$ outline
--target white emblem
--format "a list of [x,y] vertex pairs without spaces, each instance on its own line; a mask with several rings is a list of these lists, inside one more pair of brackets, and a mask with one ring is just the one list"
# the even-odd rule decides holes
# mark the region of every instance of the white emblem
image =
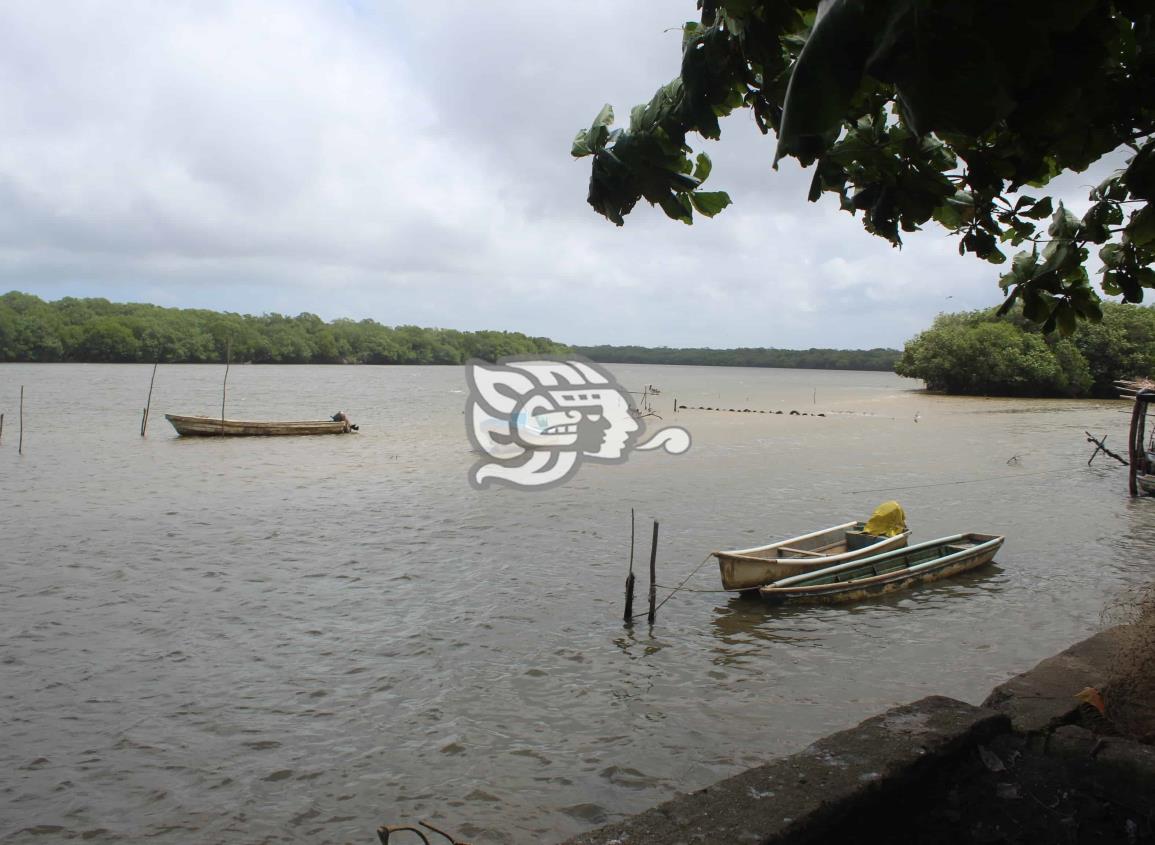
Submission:
[[672,454],[681,454],[690,447],[690,433],[679,427],[664,428],[643,444],[636,444],[644,429],[644,421],[636,410],[630,395],[604,369],[589,361],[571,356],[563,358],[501,359],[496,365],[474,360],[465,365],[470,394],[466,408],[466,422],[470,441],[484,456],[470,471],[470,483],[479,490],[494,481],[529,489],[562,483],[574,475],[584,459],[610,463],[624,463],[632,449],[647,450],[662,448]]

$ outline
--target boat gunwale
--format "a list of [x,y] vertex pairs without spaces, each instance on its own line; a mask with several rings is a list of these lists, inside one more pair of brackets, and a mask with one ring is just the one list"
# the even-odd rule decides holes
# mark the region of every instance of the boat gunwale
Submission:
[[[769,558],[741,555],[735,555],[725,552],[712,552],[714,556],[725,555],[735,560],[749,563],[791,566],[818,566],[825,568],[840,564],[863,560],[869,557],[910,548],[904,545],[894,546],[890,544],[908,539],[912,532],[909,528],[899,534],[890,536],[880,535],[869,535],[877,538],[874,542],[856,549],[852,549],[834,554],[801,557],[796,556]],[[780,548],[792,541],[783,541],[782,544],[764,548]],[[874,548],[880,545],[886,545],[882,550]]]
[[[737,550],[718,550],[710,553],[714,556],[723,555],[740,558],[745,557],[753,560],[764,561],[768,559],[755,557],[752,552],[765,551],[791,545],[797,542],[815,538],[828,533],[848,530],[859,524],[865,524],[860,521],[856,520],[843,524],[829,527],[766,545]],[[795,558],[801,561],[805,558]]]
[[[858,560],[797,575],[763,586],[759,590],[764,596],[787,598],[794,595],[806,596],[824,592],[833,594],[845,590],[867,588],[882,583],[899,581],[908,576],[916,576],[932,569],[945,568],[950,564],[969,556],[977,556],[991,549],[997,552],[1005,540],[1004,535],[987,535],[974,532],[963,534],[956,534]],[[875,565],[882,560],[920,551],[931,547],[948,545],[971,536],[980,536],[989,538],[968,548],[910,566],[871,576],[842,582],[797,586],[799,582],[860,566]]]

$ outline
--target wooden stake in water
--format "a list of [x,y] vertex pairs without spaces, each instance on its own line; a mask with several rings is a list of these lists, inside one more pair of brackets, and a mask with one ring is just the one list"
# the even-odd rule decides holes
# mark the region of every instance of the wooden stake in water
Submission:
[[226,341],[226,367],[222,389],[221,421],[222,431],[224,428],[225,412],[225,408],[227,392],[227,381],[231,359],[231,339]]
[[659,528],[659,522],[655,520],[653,526],[653,531],[650,562],[649,611],[648,609],[648,624],[653,625],[656,617],[656,558]]
[[23,418],[24,396],[24,387],[22,384],[20,391],[19,416],[19,435],[18,454],[22,455],[23,433]]
[[2,440],[3,424],[4,419],[4,415],[0,412],[0,440]]
[[625,585],[625,599],[624,622],[627,626],[632,625],[633,605],[635,589],[635,576],[633,572],[635,541],[635,513],[633,508],[631,508],[631,542],[629,562],[629,570]]
[[143,413],[140,434],[143,438],[145,436],[148,418],[156,372],[159,361],[156,361],[152,373],[146,406]]

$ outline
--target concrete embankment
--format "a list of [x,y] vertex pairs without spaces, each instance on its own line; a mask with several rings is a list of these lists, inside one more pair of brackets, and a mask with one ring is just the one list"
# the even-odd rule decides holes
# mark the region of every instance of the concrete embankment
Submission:
[[1081,711],[1074,695],[1089,685],[1102,689],[1125,629],[1120,626],[1091,637],[995,688],[980,707],[937,695],[886,711],[848,730],[825,737],[797,754],[746,771],[697,792],[681,795],[644,813],[568,840],[564,845],[715,845],[873,841],[950,845],[963,842],[1090,841],[1155,842],[1155,747],[1116,737],[1100,736],[1079,725]]

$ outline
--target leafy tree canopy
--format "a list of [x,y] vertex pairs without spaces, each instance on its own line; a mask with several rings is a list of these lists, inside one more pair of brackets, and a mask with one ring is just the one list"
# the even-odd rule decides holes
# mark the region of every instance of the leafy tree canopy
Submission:
[[[712,168],[706,154],[694,155],[686,135],[720,138],[719,118],[738,108],[748,108],[761,131],[778,136],[774,163],[787,156],[815,169],[808,199],[833,192],[844,210],[861,215],[865,230],[900,246],[902,232],[916,231],[933,220],[959,238],[959,250],[1000,266],[1007,261],[1006,248],[1023,246],[1000,279],[1007,310],[1019,302],[1027,319],[1069,336],[1080,318],[1098,322],[1103,312],[1085,266],[1093,247],[1103,263],[1101,290],[1140,303],[1145,289],[1155,287],[1155,142],[1155,4],[1142,0],[699,0],[701,19],[683,26],[681,74],[631,113],[628,128],[616,129],[609,105],[575,139],[572,154],[593,158],[588,202],[618,226],[642,197],[672,218],[690,224],[695,212],[713,217],[731,202],[725,192],[701,190]],[[1120,147],[1131,151],[1127,166],[1091,191],[1092,208],[1081,218],[1037,190],[1063,171],[1080,171]]]
[[897,374],[924,380],[929,389],[961,394],[1043,396],[1117,396],[1114,380],[1155,374],[1155,308],[1105,302],[1100,322],[1081,324],[1071,336],[1046,335],[1016,307],[1001,315],[996,309],[940,315],[931,327],[907,343],[894,368]]

